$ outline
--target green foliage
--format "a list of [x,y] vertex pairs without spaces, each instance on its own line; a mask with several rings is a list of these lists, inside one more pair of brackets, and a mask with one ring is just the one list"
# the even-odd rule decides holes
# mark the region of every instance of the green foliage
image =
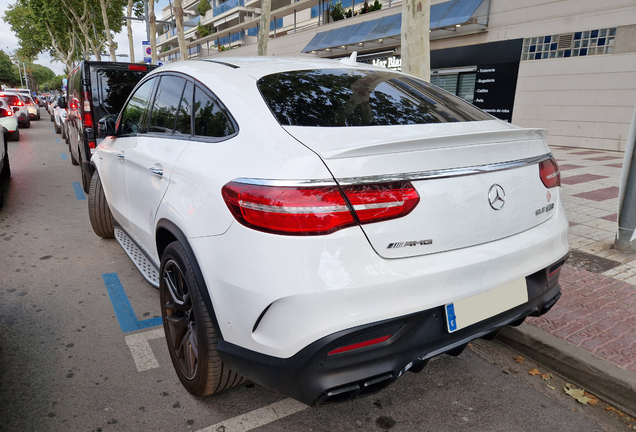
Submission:
[[10,58],[4,51],[0,51],[0,83],[12,87],[20,83],[20,79],[16,67],[12,62]]
[[163,51],[161,52],[166,52],[170,50],[171,48],[171,47],[166,45],[166,46],[163,47]]
[[212,8],[211,7],[208,1],[209,0],[200,0],[200,1],[197,7],[197,11],[198,11],[201,17],[203,17],[206,13],[208,11]]
[[344,9],[343,9],[341,1],[339,1],[334,4],[333,4],[332,8],[330,12],[332,18],[334,22],[337,21],[344,19],[345,17]]
[[378,1],[380,0],[375,0],[374,4],[369,8],[370,11],[374,11],[381,10],[382,6],[382,4]]
[[197,30],[201,37],[205,37],[215,33],[215,28],[210,29],[209,27],[204,26],[201,24],[200,23],[197,27]]
[[370,12],[370,8],[367,0],[365,0],[363,6],[360,11],[360,14],[365,14],[369,12]]
[[56,76],[52,79],[45,85],[49,87],[49,91],[53,91],[56,90],[61,91],[62,89],[62,82],[65,77],[66,79],[66,75],[60,75]]
[[55,78],[55,74],[50,68],[37,64],[32,64],[28,68],[35,82],[41,87],[45,85],[48,82]]

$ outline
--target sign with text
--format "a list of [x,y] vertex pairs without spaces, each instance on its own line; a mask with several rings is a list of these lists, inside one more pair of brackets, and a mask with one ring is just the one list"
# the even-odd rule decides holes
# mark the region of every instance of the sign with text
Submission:
[[515,95],[519,63],[501,63],[503,64],[481,65],[477,66],[473,105],[504,121],[511,122]]

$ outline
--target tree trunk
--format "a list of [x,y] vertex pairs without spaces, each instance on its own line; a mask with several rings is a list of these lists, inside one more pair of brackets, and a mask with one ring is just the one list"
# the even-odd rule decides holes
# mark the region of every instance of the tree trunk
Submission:
[[181,55],[181,60],[188,60],[189,56],[188,55],[187,48],[185,40],[184,28],[183,23],[183,15],[182,0],[174,0],[174,12],[176,21],[177,33],[178,42]]
[[404,0],[402,4],[401,53],[402,51],[402,60],[401,71],[416,76],[428,82],[430,81],[430,0]]
[[266,56],[268,44],[270,28],[271,2],[271,0],[262,0],[261,5],[261,15],[259,31],[258,36],[258,56]]
[[104,25],[104,31],[107,38],[107,42],[112,63],[113,62],[117,62],[115,48],[110,29],[109,25],[107,9],[105,0],[100,0],[101,9],[102,13],[102,17]]
[[[127,19],[127,32],[129,44],[130,58],[130,63],[135,63],[133,35],[131,19]],[[132,17],[133,0],[128,0],[127,16]]]
[[149,11],[150,33],[150,41],[152,54],[151,55],[151,60],[152,64],[157,64],[158,57],[157,53],[156,32],[156,17],[154,11],[154,4],[155,0],[147,0],[149,4]]

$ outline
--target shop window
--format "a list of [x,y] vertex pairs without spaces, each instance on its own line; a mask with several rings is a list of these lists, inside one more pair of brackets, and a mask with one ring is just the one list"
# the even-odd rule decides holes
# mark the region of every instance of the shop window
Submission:
[[476,77],[476,72],[446,73],[436,73],[432,71],[430,83],[442,88],[447,91],[460,97],[469,103],[473,103]]

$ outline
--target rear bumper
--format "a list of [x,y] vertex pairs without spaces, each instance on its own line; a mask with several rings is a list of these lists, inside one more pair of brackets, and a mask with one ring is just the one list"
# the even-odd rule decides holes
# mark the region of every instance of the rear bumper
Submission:
[[[505,325],[518,325],[527,316],[538,316],[548,311],[560,297],[559,272],[565,258],[527,277],[528,302],[498,315],[453,333],[447,331],[443,306],[388,320],[365,325],[331,334],[316,341],[289,358],[279,358],[252,351],[222,340],[218,344],[217,348],[222,359],[230,369],[266,387],[280,392],[309,405],[326,405],[368,395],[381,390],[393,382],[409,369],[416,372],[420,371],[429,359],[443,353],[458,355],[471,340],[492,335]],[[385,334],[393,334],[386,342],[337,354],[327,355],[335,348],[376,338]]]

